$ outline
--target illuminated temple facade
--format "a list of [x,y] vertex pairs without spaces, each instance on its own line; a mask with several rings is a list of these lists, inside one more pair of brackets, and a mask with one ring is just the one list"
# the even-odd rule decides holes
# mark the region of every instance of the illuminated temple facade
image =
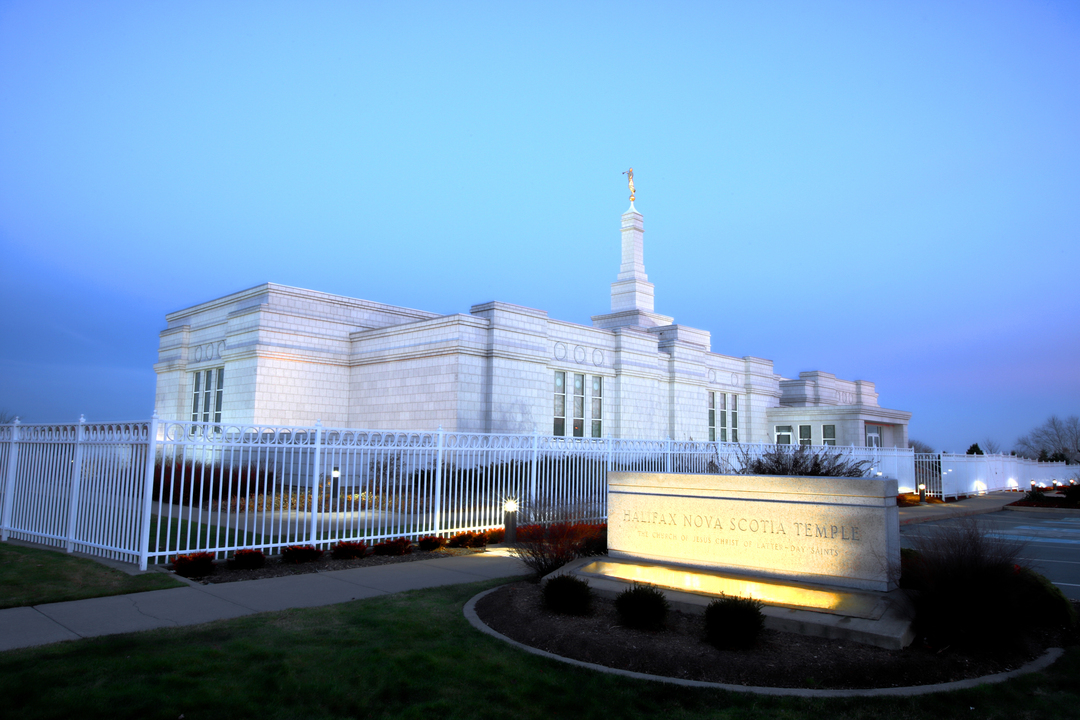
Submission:
[[444,315],[268,283],[169,314],[160,338],[155,405],[159,418],[219,423],[341,427],[374,429],[556,434],[565,436],[851,445],[907,446],[909,413],[880,407],[873,382],[842,380],[827,372],[805,372],[793,379],[774,374],[772,361],[750,356],[738,358],[712,352],[710,332],[685,326],[654,312],[654,289],[643,268],[643,217],[632,205],[622,216],[622,265],[611,290],[611,312],[593,317],[591,327],[550,318],[545,311],[499,302],[476,304],[466,313]]

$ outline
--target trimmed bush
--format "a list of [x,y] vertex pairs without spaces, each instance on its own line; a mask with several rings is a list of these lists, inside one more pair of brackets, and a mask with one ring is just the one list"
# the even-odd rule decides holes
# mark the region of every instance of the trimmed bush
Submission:
[[704,616],[705,634],[706,641],[718,648],[727,650],[744,649],[753,646],[764,626],[764,616],[761,610],[763,604],[756,599],[722,595],[707,606]]
[[488,544],[495,544],[502,543],[505,538],[505,528],[494,528],[486,531],[485,535],[486,535]]
[[317,561],[323,554],[323,550],[317,548],[311,545],[296,545],[283,547],[281,553],[281,560],[283,563],[296,564]]
[[547,608],[557,613],[573,615],[585,615],[589,613],[591,606],[591,590],[586,580],[567,575],[559,575],[546,581],[543,588],[544,601]]
[[447,546],[451,548],[461,548],[470,547],[469,543],[473,541],[475,533],[466,531],[451,536],[447,542]]
[[214,569],[214,554],[207,552],[197,552],[195,553],[177,555],[174,560],[173,567],[176,574],[189,578],[202,577],[211,574]]
[[467,543],[466,547],[474,549],[485,549],[488,543],[488,538],[486,532],[478,532],[473,534],[473,536]]
[[228,562],[229,569],[245,570],[262,568],[265,564],[265,555],[262,550],[256,549],[240,549],[235,552],[233,557]]
[[331,552],[332,559],[357,559],[362,558],[367,554],[368,547],[365,541],[341,541],[334,546]]
[[374,554],[382,556],[400,556],[410,554],[412,549],[410,540],[406,537],[401,537],[393,540],[387,540],[377,544],[372,549]]
[[438,536],[427,536],[419,539],[417,544],[420,550],[427,552],[437,550],[445,546],[447,542],[445,538]]
[[623,591],[617,596],[614,603],[622,624],[632,628],[645,629],[660,629],[663,625],[669,610],[669,604],[664,593],[656,587],[649,585],[636,585]]

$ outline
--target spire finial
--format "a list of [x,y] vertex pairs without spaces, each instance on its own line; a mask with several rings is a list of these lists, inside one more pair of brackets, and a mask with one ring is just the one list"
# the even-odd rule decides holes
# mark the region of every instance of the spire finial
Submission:
[[628,175],[628,181],[630,192],[630,200],[632,204],[635,199],[635,187],[633,177],[633,169],[632,167],[627,171],[620,174]]

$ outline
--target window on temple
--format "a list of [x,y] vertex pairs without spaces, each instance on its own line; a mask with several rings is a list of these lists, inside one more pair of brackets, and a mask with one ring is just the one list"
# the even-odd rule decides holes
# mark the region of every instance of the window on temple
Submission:
[[731,407],[730,412],[731,418],[731,441],[736,443],[739,442],[738,431],[738,395],[733,394],[731,397]]
[[561,371],[556,371],[554,381],[555,381],[554,400],[554,420],[553,435],[558,436],[565,436],[566,401],[565,372]]
[[836,444],[836,440],[835,425],[822,425],[822,445],[835,446]]
[[812,444],[811,439],[811,425],[799,425],[799,444],[808,446]]
[[221,423],[223,400],[224,368],[216,368],[193,373],[193,386],[191,422],[212,422],[216,424]]
[[775,444],[792,444],[792,434],[793,430],[792,426],[775,426]]
[[711,443],[716,440],[716,392],[708,392],[708,439]]
[[584,424],[585,420],[584,416],[585,404],[585,376],[582,374],[574,374],[573,403],[573,437],[584,437]]
[[591,433],[592,438],[602,438],[602,416],[603,394],[603,377],[593,376],[592,381]]

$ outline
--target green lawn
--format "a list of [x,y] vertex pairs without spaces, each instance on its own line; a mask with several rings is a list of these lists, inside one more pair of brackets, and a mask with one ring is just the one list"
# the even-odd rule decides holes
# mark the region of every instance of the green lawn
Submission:
[[149,573],[132,576],[90,560],[77,557],[58,551],[24,547],[0,542],[0,608],[6,608],[137,592],[182,586],[180,582],[162,573]]
[[819,720],[839,718],[999,718],[1003,719],[1077,717],[1080,710],[1080,650],[1073,648],[1049,671],[999,685],[941,695],[906,698],[808,700],[764,697],[638,681],[584,670],[528,654],[474,630],[461,615],[468,598],[497,581],[416,591],[318,608],[269,613],[194,627],[98,638],[0,654],[0,692],[5,716],[15,718],[256,718],[471,718],[552,720],[556,718],[765,718]]

